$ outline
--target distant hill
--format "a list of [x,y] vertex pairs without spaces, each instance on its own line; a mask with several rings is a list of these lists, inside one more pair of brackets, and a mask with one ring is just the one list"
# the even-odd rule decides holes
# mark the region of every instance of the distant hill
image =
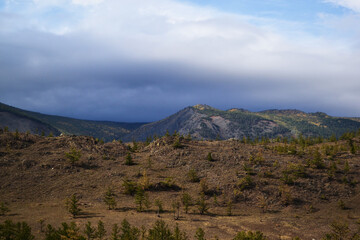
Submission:
[[33,133],[41,133],[42,131],[47,135],[51,132],[55,135],[62,133],[73,135],[84,135],[91,136],[108,141],[115,139],[121,139],[125,141],[139,140],[144,141],[147,137],[156,135],[161,136],[167,132],[172,133],[176,131],[184,135],[191,134],[193,138],[200,139],[231,139],[229,138],[241,139],[244,137],[257,138],[266,137],[273,138],[280,136],[285,136],[289,137],[301,134],[305,136],[318,136],[329,137],[333,134],[339,137],[345,132],[352,131],[357,131],[360,127],[360,118],[349,118],[333,117],[321,112],[313,113],[307,113],[297,110],[269,110],[258,112],[253,112],[243,109],[234,108],[226,111],[220,110],[207,105],[197,105],[188,107],[164,119],[150,123],[129,123],[97,121],[82,120],[58,116],[48,115],[28,111],[16,108],[0,103],[0,126],[8,126],[10,130],[29,131]]
[[125,139],[129,140],[132,139],[145,140],[147,136],[160,135],[164,135],[167,130],[172,134],[175,130],[184,135],[190,133],[194,138],[215,139],[215,138],[226,139],[233,138],[240,139],[244,137],[266,137],[273,138],[279,136],[293,136],[301,133],[305,136],[318,136],[329,137],[333,134],[340,137],[344,132],[351,131],[357,131],[360,127],[360,120],[357,118],[345,118],[331,117],[324,113],[307,113],[297,110],[270,110],[259,112],[252,112],[242,109],[232,109],[224,111],[205,105],[196,105],[194,106],[185,108],[177,113],[157,122],[146,124],[127,135]]
[[143,125],[145,123],[123,123],[119,122],[97,121],[82,120],[65,117],[44,114],[28,111],[13,107],[0,103],[0,126],[8,126],[10,130],[14,131],[16,129],[22,132],[29,131],[32,133],[40,134],[43,130],[47,136],[51,131],[55,135],[60,135],[60,133],[71,135],[82,135],[91,136],[108,141],[115,139],[121,139],[135,129]]

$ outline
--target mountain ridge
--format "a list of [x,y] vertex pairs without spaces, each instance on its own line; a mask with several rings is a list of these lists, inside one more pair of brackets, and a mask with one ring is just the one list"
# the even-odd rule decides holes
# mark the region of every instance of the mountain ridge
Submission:
[[[191,134],[192,138],[213,140],[214,139],[231,139],[229,138],[241,139],[245,137],[254,139],[264,137],[270,138],[281,137],[291,137],[301,134],[305,136],[316,136],[329,137],[332,135],[340,136],[346,132],[359,130],[360,126],[360,118],[333,117],[321,112],[312,113],[308,113],[295,109],[273,109],[255,112],[240,108],[233,108],[226,110],[221,110],[205,104],[199,104],[187,107],[161,120],[149,123],[135,123],[83,120],[53,115],[44,114],[28,111],[13,107],[0,103],[0,126],[4,127],[6,124],[10,124],[10,130],[28,131],[39,134],[39,128],[46,134],[58,135],[62,133],[70,135],[86,135],[109,141],[120,139],[126,141],[145,141],[148,137],[160,136],[176,131],[180,134],[184,135]],[[15,121],[8,121],[13,118]],[[31,126],[26,129],[27,125]]]

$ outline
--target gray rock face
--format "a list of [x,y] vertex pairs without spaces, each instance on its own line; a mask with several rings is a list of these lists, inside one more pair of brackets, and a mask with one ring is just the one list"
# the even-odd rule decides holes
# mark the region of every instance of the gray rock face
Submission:
[[227,139],[231,138],[240,139],[246,136],[254,137],[257,136],[270,136],[283,133],[290,133],[290,130],[284,129],[275,122],[251,115],[251,125],[248,118],[249,118],[246,111],[238,111],[236,118],[232,115],[227,116],[226,111],[221,111],[206,105],[197,105],[193,107],[188,107],[169,117],[159,121],[142,126],[126,136],[125,141],[137,140],[144,141],[147,137],[156,135],[161,136],[165,135],[168,130],[171,135],[175,130],[179,133],[183,135],[191,134],[193,138],[200,139],[214,139],[216,138]]

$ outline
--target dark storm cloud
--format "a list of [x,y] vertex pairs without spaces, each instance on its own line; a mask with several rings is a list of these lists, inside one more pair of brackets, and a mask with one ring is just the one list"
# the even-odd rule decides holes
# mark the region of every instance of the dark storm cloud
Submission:
[[296,108],[306,111],[322,111],[335,115],[360,116],[359,101],[359,56],[354,48],[350,54],[344,46],[333,46],[334,42],[302,34],[300,39],[291,38],[286,34],[249,24],[243,17],[189,6],[166,0],[160,2],[122,1],[109,1],[93,9],[74,25],[62,26],[58,22],[51,28],[40,20],[28,25],[29,16],[0,13],[0,67],[0,101],[19,107],[40,112],[89,119],[123,121],[154,121],[167,116],[187,106],[203,103],[222,109],[237,107],[252,110],[262,110],[270,108]]

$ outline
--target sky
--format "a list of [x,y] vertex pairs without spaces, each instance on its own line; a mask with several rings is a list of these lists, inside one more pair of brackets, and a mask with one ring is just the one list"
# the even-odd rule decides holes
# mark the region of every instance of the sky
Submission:
[[32,111],[85,119],[135,122],[145,122],[159,120],[188,106],[199,104],[205,104],[224,110],[232,108],[243,108],[253,111],[269,109],[298,109],[307,112],[325,112],[333,116],[360,116],[360,0],[354,0],[40,0],[0,0],[0,102]]

